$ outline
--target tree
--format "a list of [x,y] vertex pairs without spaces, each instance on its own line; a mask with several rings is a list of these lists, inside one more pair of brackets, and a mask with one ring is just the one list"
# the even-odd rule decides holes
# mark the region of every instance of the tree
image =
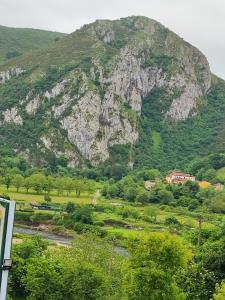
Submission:
[[214,273],[218,281],[219,280],[224,279],[225,275],[225,254],[224,256],[225,250],[225,239],[223,236],[221,239],[213,241],[207,240],[201,247],[201,251],[198,258],[206,269]]
[[185,195],[195,197],[196,195],[199,191],[199,184],[196,182],[191,181],[187,181],[183,186],[184,194],[187,194]]
[[12,175],[8,173],[6,175],[5,173],[4,179],[4,183],[6,186],[7,190],[8,190],[12,183]]
[[129,207],[126,207],[125,205],[121,211],[121,215],[123,219],[131,217],[132,218],[137,219],[139,218],[139,214],[137,210],[133,208]]
[[146,181],[147,180],[155,180],[158,176],[159,178],[161,174],[160,173],[157,169],[151,169],[149,170],[142,170],[137,173],[137,176],[141,178]]
[[201,169],[209,169],[210,165],[208,157],[204,157],[206,158],[196,158],[190,163],[188,168],[189,172],[193,174],[197,174],[197,172]]
[[169,204],[172,200],[173,202],[174,197],[173,199],[173,194],[170,192],[166,190],[162,190],[164,189],[158,191],[158,198],[160,202],[160,203],[165,204]]
[[205,173],[202,174],[203,179],[207,180],[211,182],[215,182],[217,176],[216,174],[216,170],[212,169],[208,169]]
[[169,226],[173,225],[171,226],[176,226],[180,227],[181,225],[181,223],[177,220],[175,216],[170,216],[172,217],[167,217],[165,220],[165,225]]
[[[108,243],[89,235],[82,237],[77,237],[74,246],[63,249],[56,247],[50,250],[40,248],[39,254],[37,252],[38,248],[34,245],[35,249],[26,246],[28,252],[25,257],[18,248],[17,244],[14,248],[17,268],[14,268],[11,274],[10,289],[10,295],[13,299],[48,300],[61,300],[65,299],[70,300],[80,299],[85,300],[118,299],[122,299],[122,266],[123,260]],[[18,291],[17,287],[21,288]]]
[[65,189],[65,183],[66,179],[61,177],[57,177],[54,181],[54,187],[57,189],[58,195],[62,195]]
[[91,206],[86,205],[79,208],[73,213],[71,217],[74,222],[80,222],[86,224],[92,224],[93,222],[93,211]]
[[86,180],[83,184],[83,190],[87,190],[89,195],[95,192],[96,190],[96,182],[93,180]]
[[191,202],[193,199],[193,198],[187,195],[184,195],[180,197],[179,198],[177,201],[177,205],[180,206],[184,207],[188,207]]
[[152,189],[150,193],[150,197],[149,201],[152,203],[156,203],[169,204],[169,202],[173,201],[174,199],[173,195],[171,191],[166,189],[165,186],[166,185],[158,184]]
[[115,180],[119,180],[124,177],[127,173],[127,167],[125,165],[117,163],[113,164],[112,163],[111,170],[111,175],[110,177],[117,179]]
[[82,192],[87,188],[85,182],[82,180],[74,180],[73,183],[76,193],[76,195],[79,199],[81,192]]
[[199,204],[198,200],[196,199],[191,199],[190,204],[189,202],[188,208],[191,212],[192,211],[198,208]]
[[148,203],[149,199],[150,199],[150,195],[148,191],[142,190],[140,192],[139,190],[136,197],[136,201],[142,203],[142,204],[147,203]]
[[32,187],[32,183],[30,179],[30,177],[26,177],[28,178],[25,178],[23,186],[25,187],[27,193],[28,193],[30,188]]
[[36,173],[38,174],[34,174],[30,176],[30,180],[32,188],[37,192],[37,194],[42,192],[44,189],[46,182],[46,177],[41,173]]
[[215,278],[214,273],[207,270],[202,266],[199,264],[193,264],[193,263],[189,265],[187,269],[181,269],[179,273],[177,274],[176,279],[177,282],[181,289],[186,293],[187,299],[188,300],[206,300],[211,299],[213,292],[214,292],[216,279]]
[[216,196],[211,198],[206,201],[205,202],[211,212],[220,213],[224,213],[225,211],[225,193],[223,192],[216,194]]
[[53,188],[54,186],[54,180],[55,180],[52,176],[48,176],[46,179],[43,187],[44,191],[48,193],[49,194]]
[[74,187],[74,182],[72,178],[66,177],[68,178],[64,178],[64,187],[67,192],[67,196],[68,195],[73,191]]
[[57,164],[65,168],[67,167],[69,159],[65,155],[61,155],[57,160]]
[[119,188],[118,184],[112,184],[106,187],[107,192],[107,196],[110,198],[111,197],[113,198],[121,196],[120,195],[120,188]]
[[137,195],[137,191],[136,188],[131,186],[130,188],[129,186],[125,188],[123,194],[125,199],[131,202],[133,202],[135,199]]
[[216,169],[216,170],[221,168],[225,166],[225,155],[222,153],[215,153],[217,154],[213,154],[209,156],[210,160],[211,163],[213,168]]
[[14,245],[12,251],[12,255],[14,264],[10,273],[10,293],[13,299],[17,299],[17,297],[21,299],[25,299],[27,295],[24,281],[26,277],[27,273],[27,267],[33,258],[39,258],[42,254],[47,248],[48,244],[47,242],[38,237],[28,238],[24,239],[22,243]]
[[181,291],[175,281],[174,276],[181,268],[185,267],[191,256],[189,249],[183,245],[182,241],[176,237],[157,233],[152,233],[143,240],[134,242],[131,247],[131,255],[129,259],[126,280],[126,289],[129,299],[136,300],[144,300],[148,299],[155,300],[178,300],[185,299],[185,295]]
[[24,181],[24,177],[22,175],[18,174],[14,175],[16,176],[13,176],[12,180],[12,184],[16,187],[17,191],[18,192],[21,186],[22,188]]

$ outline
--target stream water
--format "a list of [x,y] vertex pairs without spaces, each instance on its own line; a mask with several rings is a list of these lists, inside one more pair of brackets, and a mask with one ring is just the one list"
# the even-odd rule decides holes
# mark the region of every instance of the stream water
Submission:
[[[56,244],[65,245],[71,245],[72,241],[76,241],[76,239],[70,237],[62,236],[55,234],[47,232],[40,231],[34,228],[30,228],[14,227],[14,233],[24,234],[29,235],[36,235],[41,237],[49,241],[55,242]],[[115,251],[120,254],[127,257],[128,256],[128,252],[127,249],[124,248],[119,246],[114,246]]]
[[30,228],[14,227],[14,233],[24,234],[29,235],[36,235],[41,237],[47,240],[54,242],[58,244],[65,245],[69,245],[72,243],[73,239],[74,238],[63,236],[57,235],[52,233],[40,231],[34,228]]

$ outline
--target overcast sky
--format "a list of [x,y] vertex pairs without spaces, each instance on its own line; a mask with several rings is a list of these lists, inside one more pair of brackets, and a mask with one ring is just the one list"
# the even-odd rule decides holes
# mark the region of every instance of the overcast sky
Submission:
[[0,24],[5,26],[37,28],[70,33],[83,25],[91,22],[97,19],[115,19],[132,15],[143,15],[155,19],[177,33],[186,40],[199,48],[207,57],[210,63],[212,71],[225,79],[225,0],[0,0]]

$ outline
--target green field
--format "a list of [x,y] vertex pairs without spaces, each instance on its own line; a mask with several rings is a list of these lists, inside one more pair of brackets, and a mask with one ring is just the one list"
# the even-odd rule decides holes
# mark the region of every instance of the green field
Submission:
[[[27,203],[30,203],[34,201],[39,203],[44,202],[44,198],[45,194],[38,194],[33,190],[31,189],[27,194],[25,190],[21,188],[19,192],[16,191],[16,188],[12,187],[7,190],[4,186],[0,186],[0,192],[3,196],[5,194],[9,195],[12,200],[19,201],[23,201]],[[53,190],[50,194],[52,201],[50,202],[55,203],[62,204],[71,201],[78,204],[90,204],[92,200],[93,196],[94,195],[90,195],[87,193],[82,193],[80,197],[76,197],[75,192],[71,192],[68,196],[65,192],[63,195],[58,196],[56,190]]]
[[[198,232],[198,222],[197,213],[188,211],[188,209],[180,207],[174,207],[157,204],[149,204],[143,205],[132,203],[119,199],[104,199],[103,197],[99,197],[96,202],[97,206],[93,213],[93,219],[96,223],[100,222],[103,229],[111,236],[115,236],[116,239],[121,239],[144,235],[147,233],[152,232],[172,231],[175,229],[165,224],[165,223],[168,218],[174,217],[180,224],[176,232],[177,234],[181,235],[189,231]],[[30,190],[28,194],[22,187],[18,193],[15,188],[11,187],[7,190],[5,186],[0,186],[0,193],[9,195],[11,199],[17,201],[17,210],[22,210],[26,208],[31,209],[30,204],[31,202],[43,203],[45,194],[37,194],[34,190]],[[66,192],[62,195],[57,195],[57,190],[52,190],[50,194],[51,199],[51,203],[62,205],[64,205],[69,202],[72,202],[81,206],[93,203],[93,199],[96,193],[90,194],[86,192],[81,194],[79,198],[76,196],[75,192],[71,192],[68,196]],[[202,227],[203,230],[212,230],[216,228],[223,216],[223,215],[213,213],[211,214],[204,212],[202,214],[204,219]],[[45,211],[35,210],[33,213],[45,214],[51,216],[52,212],[47,210]],[[148,221],[149,214],[152,214],[152,210],[156,220],[152,221]],[[124,217],[123,212],[128,210],[129,215]],[[54,215],[59,215],[59,212],[54,212]],[[99,205],[101,209],[96,209]]]

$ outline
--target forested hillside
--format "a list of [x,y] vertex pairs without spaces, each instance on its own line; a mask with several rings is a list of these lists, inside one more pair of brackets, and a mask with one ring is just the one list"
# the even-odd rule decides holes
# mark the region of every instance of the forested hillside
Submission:
[[11,27],[0,26],[0,64],[6,63],[6,62],[27,52],[39,49],[40,48],[46,47],[52,42],[56,41],[66,35],[62,33],[41,30],[21,28],[9,28]]
[[[4,150],[8,147],[17,154],[29,160],[30,164],[42,166],[56,162],[61,156],[65,156],[70,167],[99,166],[113,166],[115,163],[125,169],[148,167],[158,168],[164,171],[174,168],[185,168],[190,160],[196,157],[218,151],[223,151],[225,118],[225,82],[211,74],[207,60],[201,52],[156,21],[143,17],[131,17],[114,21],[100,20],[85,26],[62,39],[57,33],[40,32],[21,30],[18,36],[25,49],[29,48],[34,37],[38,47],[45,44],[45,50],[33,51],[12,60],[0,68],[0,118],[1,122],[0,135]],[[55,41],[47,47],[46,39]],[[16,50],[16,46],[12,43],[12,49]],[[10,49],[5,41],[5,48]]]

